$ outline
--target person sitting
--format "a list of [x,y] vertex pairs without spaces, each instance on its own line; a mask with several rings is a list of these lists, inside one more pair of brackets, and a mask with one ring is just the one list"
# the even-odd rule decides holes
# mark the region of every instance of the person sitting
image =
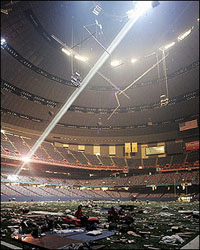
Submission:
[[79,204],[78,209],[75,213],[75,217],[79,219],[81,219],[81,218],[83,215],[82,209],[82,205],[80,205]]
[[113,222],[115,222],[119,220],[119,214],[118,213],[113,206],[112,206],[110,210],[108,210],[108,221]]
[[82,211],[82,205],[80,205],[79,204],[78,209],[75,213],[75,217],[81,220],[81,225],[83,226],[87,226],[88,222],[88,217],[84,215],[84,213]]

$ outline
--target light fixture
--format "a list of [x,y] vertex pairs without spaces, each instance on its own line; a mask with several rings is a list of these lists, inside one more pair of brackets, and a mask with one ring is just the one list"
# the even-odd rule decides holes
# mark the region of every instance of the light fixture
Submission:
[[131,61],[131,63],[134,63],[138,60],[136,58],[132,58]]
[[1,129],[1,133],[5,134],[5,130]]
[[111,62],[111,66],[115,67],[120,65],[121,63],[121,61],[119,60],[114,60]]
[[97,16],[98,16],[102,9],[99,5],[96,5],[92,12],[94,14]]
[[178,37],[178,41],[180,41],[187,37],[191,32],[193,28],[194,27],[191,28],[180,35]]
[[30,160],[30,158],[25,156],[26,157],[22,157],[22,160],[26,163],[28,163]]
[[81,56],[77,54],[76,56],[75,54],[75,58],[78,60],[85,62],[89,59],[86,57]]
[[135,8],[131,10],[130,10],[127,12],[126,13],[129,19],[137,18],[142,15],[146,13],[145,12],[149,9],[152,8],[152,1],[137,1],[135,5]]
[[7,179],[11,181],[17,181],[18,177],[17,179],[17,175],[8,175]]
[[163,95],[160,96],[160,106],[162,107],[163,106],[167,106],[169,101],[168,97],[167,96],[163,94]]
[[6,40],[3,38],[1,38],[1,46],[5,45],[6,44]]
[[64,48],[62,48],[62,52],[63,52],[69,56],[72,54],[71,52]]
[[77,72],[75,72],[71,77],[71,83],[75,86],[80,86],[81,81],[81,77],[79,73]]
[[165,47],[160,48],[160,50],[166,50],[170,48],[175,45],[175,42],[171,42],[171,43],[164,46]]

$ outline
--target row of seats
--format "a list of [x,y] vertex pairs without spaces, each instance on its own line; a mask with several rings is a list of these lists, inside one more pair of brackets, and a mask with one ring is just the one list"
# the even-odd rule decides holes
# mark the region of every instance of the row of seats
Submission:
[[178,163],[170,164],[166,164],[166,165],[161,167],[162,170],[166,170],[181,169],[187,169],[197,167],[199,167],[199,160],[198,160],[194,162],[186,162],[183,164]]
[[[193,164],[199,160],[199,156],[198,152],[191,152],[182,154],[163,157],[154,158],[140,159],[127,158],[126,162],[124,158],[110,157],[99,156],[86,154],[82,152],[73,151],[65,148],[60,147],[56,147],[51,143],[47,142],[43,142],[41,146],[38,148],[33,157],[40,160],[58,162],[64,164],[65,161],[68,164],[81,164],[87,167],[89,165],[94,165],[113,166],[124,167],[128,164],[129,167],[137,168],[140,166],[144,166],[145,168],[152,167],[160,167],[162,168],[168,166],[176,166],[180,167],[188,162]],[[23,156],[26,155],[35,143],[37,139],[30,139],[22,137],[15,135],[1,133],[1,143],[2,141],[1,150],[1,154],[9,154],[15,157]]]
[[[66,185],[73,186],[71,185],[86,186],[90,186],[97,187],[104,186],[102,187],[113,186],[124,186],[147,185],[171,184],[175,182],[180,184],[184,182],[199,183],[199,171],[186,171],[188,172],[168,173],[162,173],[150,175],[144,175],[134,176],[122,178],[109,178],[90,180],[82,180],[66,179],[50,178],[38,177],[18,176],[18,178],[17,182],[21,183],[40,184],[55,184],[64,186]],[[2,182],[10,182],[7,178],[7,174],[1,174]]]
[[123,194],[123,192],[111,192],[110,190],[109,195],[107,192],[100,190],[91,191],[89,190],[69,189],[65,187],[57,189],[58,188],[46,187],[40,187],[26,186],[14,185],[12,186],[1,183],[1,194],[5,196],[12,197],[26,196],[27,197],[56,197],[58,198],[67,197],[71,199],[78,198],[91,199],[100,199],[105,198],[103,199],[114,198],[119,198],[123,197],[126,198],[130,197],[130,193]]

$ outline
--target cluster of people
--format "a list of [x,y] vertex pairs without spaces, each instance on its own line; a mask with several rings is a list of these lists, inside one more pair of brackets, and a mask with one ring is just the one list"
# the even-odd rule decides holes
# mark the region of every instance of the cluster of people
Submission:
[[[123,216],[124,214],[124,210],[122,207],[119,211],[119,212],[112,206],[108,211],[108,216],[107,218],[108,222],[112,223],[116,223],[120,221],[122,222],[123,220],[127,225],[131,224],[134,220],[132,216],[130,215]],[[75,217],[81,221],[81,226],[85,226],[87,227],[92,224],[92,220],[88,219],[90,218],[84,214],[82,210],[82,205],[79,205],[77,211],[75,213]]]
[[[81,225],[86,226],[88,223],[88,216],[85,215],[82,210],[82,205],[79,205],[77,211],[75,212],[75,216],[76,218],[81,220]],[[119,215],[116,209],[112,206],[111,209],[108,210],[108,221],[111,222],[117,222],[119,219]]]

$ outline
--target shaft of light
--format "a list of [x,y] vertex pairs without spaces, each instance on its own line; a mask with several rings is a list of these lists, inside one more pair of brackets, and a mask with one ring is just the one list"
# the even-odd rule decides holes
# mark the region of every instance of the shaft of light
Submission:
[[[83,80],[80,87],[75,90],[69,98],[56,115],[44,131],[43,133],[33,146],[32,148],[27,155],[28,158],[31,158],[36,151],[55,126],[67,111],[79,95],[84,89],[92,78],[108,58],[109,56],[125,36],[134,24],[138,19],[140,17],[141,13],[137,13],[134,18],[129,20],[114,39],[108,48],[102,55],[98,60],[96,63]],[[21,171],[25,164],[25,162],[19,169],[16,174],[18,175]]]

